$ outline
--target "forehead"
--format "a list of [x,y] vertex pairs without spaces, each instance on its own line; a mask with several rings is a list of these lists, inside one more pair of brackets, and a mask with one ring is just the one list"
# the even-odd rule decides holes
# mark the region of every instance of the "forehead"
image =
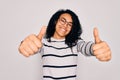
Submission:
[[72,18],[70,14],[66,13],[62,14],[61,14],[60,18],[65,18],[67,21],[72,22]]

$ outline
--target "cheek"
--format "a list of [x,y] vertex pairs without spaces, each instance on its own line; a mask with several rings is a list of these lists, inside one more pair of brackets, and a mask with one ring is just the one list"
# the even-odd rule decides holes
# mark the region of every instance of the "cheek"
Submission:
[[55,31],[59,31],[60,30],[58,25],[56,25],[55,30]]
[[67,29],[67,33],[69,34],[71,30],[71,28],[69,29]]
[[60,25],[58,22],[55,27],[55,29],[59,29]]

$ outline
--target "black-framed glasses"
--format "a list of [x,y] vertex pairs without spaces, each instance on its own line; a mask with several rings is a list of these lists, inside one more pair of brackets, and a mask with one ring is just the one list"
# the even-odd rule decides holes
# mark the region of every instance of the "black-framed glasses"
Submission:
[[62,18],[59,19],[60,24],[64,25],[67,24],[67,27],[71,28],[73,24],[71,23],[73,22],[67,22],[67,20],[66,19],[62,17]]

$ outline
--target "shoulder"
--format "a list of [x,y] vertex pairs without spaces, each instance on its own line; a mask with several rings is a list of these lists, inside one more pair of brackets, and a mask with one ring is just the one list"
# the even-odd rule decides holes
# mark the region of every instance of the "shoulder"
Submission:
[[77,44],[80,43],[86,42],[82,39],[78,39]]

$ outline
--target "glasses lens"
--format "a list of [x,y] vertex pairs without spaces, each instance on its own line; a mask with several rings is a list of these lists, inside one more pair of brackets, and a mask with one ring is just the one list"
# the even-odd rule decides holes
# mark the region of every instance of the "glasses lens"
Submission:
[[63,25],[67,23],[68,28],[69,27],[72,27],[72,22],[67,22],[65,18],[61,18],[60,17],[59,22]]
[[67,21],[63,18],[62,19],[61,17],[60,22],[63,26],[66,22]]

